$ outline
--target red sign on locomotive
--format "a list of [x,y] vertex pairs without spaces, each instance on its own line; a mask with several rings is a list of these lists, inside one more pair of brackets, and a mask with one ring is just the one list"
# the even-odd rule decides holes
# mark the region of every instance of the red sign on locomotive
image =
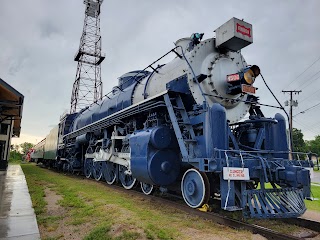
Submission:
[[246,36],[251,37],[251,29],[249,28],[244,27],[246,26],[240,25],[238,22],[237,24],[236,31],[244,35],[248,35]]

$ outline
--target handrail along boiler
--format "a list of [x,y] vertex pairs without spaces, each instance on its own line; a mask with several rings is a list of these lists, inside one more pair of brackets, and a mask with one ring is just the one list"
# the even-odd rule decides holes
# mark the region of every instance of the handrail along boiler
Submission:
[[[52,132],[57,138],[56,157],[48,159],[38,159],[46,164],[74,172],[83,172],[88,178],[93,177],[97,180],[103,179],[109,184],[119,181],[126,189],[132,189],[138,181],[144,194],[151,194],[156,187],[164,191],[179,191],[188,206],[198,208],[215,198],[221,199],[221,209],[232,211],[241,209],[246,217],[267,218],[300,216],[305,211],[304,198],[310,197],[310,179],[308,169],[309,161],[289,160],[285,118],[279,113],[273,118],[266,118],[260,109],[254,85],[255,80],[260,74],[259,66],[247,64],[239,50],[253,42],[251,25],[234,17],[216,30],[216,38],[202,40],[203,34],[194,33],[191,37],[178,40],[175,48],[169,52],[175,54],[175,58],[169,63],[155,67],[155,62],[143,70],[129,72],[119,78],[119,83],[104,99],[77,113],[64,115],[61,119],[58,131]],[[265,189],[265,183],[271,183],[272,189]],[[249,115],[249,119],[241,121],[245,115]]]

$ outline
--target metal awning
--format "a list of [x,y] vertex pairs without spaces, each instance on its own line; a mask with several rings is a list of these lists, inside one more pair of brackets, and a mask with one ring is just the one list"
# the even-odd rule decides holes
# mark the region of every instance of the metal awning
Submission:
[[21,125],[22,114],[23,106],[24,96],[19,92],[7,83],[0,78],[0,123],[1,123],[5,120],[14,120],[13,131],[13,136],[15,136],[19,137],[20,133]]

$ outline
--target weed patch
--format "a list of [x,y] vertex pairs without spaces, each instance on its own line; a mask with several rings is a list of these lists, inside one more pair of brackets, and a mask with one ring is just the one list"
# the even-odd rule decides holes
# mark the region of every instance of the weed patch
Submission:
[[116,237],[113,239],[118,240],[134,240],[139,239],[141,238],[141,234],[137,232],[132,232],[124,230],[121,236]]
[[108,226],[100,226],[96,228],[95,228],[83,239],[86,240],[98,240],[96,239],[103,240],[112,240],[112,236],[109,234],[111,227],[107,225]]

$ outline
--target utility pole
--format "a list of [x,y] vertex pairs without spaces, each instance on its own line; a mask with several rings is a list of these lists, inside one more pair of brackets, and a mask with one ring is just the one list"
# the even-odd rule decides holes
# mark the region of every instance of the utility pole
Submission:
[[293,100],[293,92],[294,94],[298,94],[302,91],[300,89],[299,91],[293,90],[284,90],[281,92],[285,93],[289,93],[290,95],[290,102],[286,101],[285,104],[287,107],[289,104],[290,108],[290,115],[289,124],[289,128],[291,139],[290,138],[291,146],[291,151],[293,151],[293,141],[292,137],[293,121],[293,106],[296,107],[298,106],[298,102]]

